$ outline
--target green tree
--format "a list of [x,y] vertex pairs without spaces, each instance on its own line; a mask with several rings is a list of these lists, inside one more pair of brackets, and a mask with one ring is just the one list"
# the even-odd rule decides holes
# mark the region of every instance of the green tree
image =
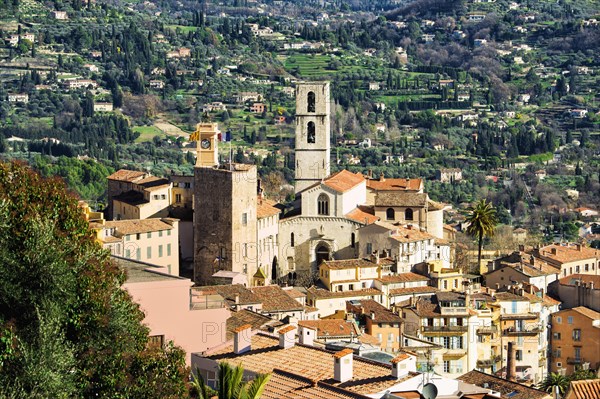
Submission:
[[498,222],[496,211],[492,204],[484,199],[482,199],[473,207],[469,207],[469,214],[465,220],[469,224],[466,230],[467,234],[477,239],[478,245],[478,270],[481,263],[482,255],[483,242],[486,237],[492,237],[494,233],[494,229]]
[[554,387],[558,387],[559,392],[562,396],[568,388],[569,384],[569,378],[558,373],[550,373],[538,386],[538,388],[544,391],[549,393],[553,393]]
[[0,163],[0,285],[0,392],[8,397],[51,398],[89,397],[104,398],[181,398],[187,393],[185,358],[183,351],[170,345],[165,348],[149,346],[148,329],[142,324],[143,314],[121,286],[125,280],[125,274],[96,242],[74,196],[68,192],[60,178],[44,179],[22,163]]
[[270,374],[257,374],[252,382],[248,383],[243,381],[244,370],[242,366],[231,367],[228,363],[224,362],[219,364],[219,376],[218,399],[259,399],[261,396],[270,377]]

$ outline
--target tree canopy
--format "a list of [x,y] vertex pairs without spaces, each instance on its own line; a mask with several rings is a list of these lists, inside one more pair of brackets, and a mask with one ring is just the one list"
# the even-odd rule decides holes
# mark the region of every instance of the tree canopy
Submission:
[[182,350],[167,344],[166,348],[149,345],[148,329],[142,324],[143,314],[126,291],[120,288],[126,276],[95,241],[74,196],[67,191],[62,180],[42,178],[25,165],[18,163],[0,163],[0,397],[61,398],[89,397],[106,398],[179,398],[187,395],[185,358]]

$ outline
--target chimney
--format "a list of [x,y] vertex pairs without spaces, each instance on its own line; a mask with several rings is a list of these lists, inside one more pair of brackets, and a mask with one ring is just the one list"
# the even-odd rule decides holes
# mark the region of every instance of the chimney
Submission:
[[385,177],[383,172],[381,172],[379,180],[380,181],[382,182],[385,181]]
[[552,248],[551,251],[552,255],[556,255],[557,254],[557,250],[556,248]]
[[314,340],[316,336],[317,331],[315,328],[301,325],[299,325],[299,343],[302,344],[312,346],[314,345]]
[[239,304],[240,296],[238,293],[236,293],[234,299],[235,297],[235,304],[237,305]]
[[394,379],[398,380],[408,374],[408,371],[406,367],[404,367],[401,370],[400,363],[408,357],[404,354],[400,354],[394,358],[390,361],[392,365],[392,370],[391,374]]
[[373,172],[370,168],[368,171],[368,178],[371,179],[373,178]]
[[576,249],[581,252],[582,250],[583,252],[583,247],[582,245],[578,243],[577,245],[576,243]]
[[370,317],[371,321],[373,321],[374,323],[375,317],[375,312],[371,311],[370,313]]
[[241,354],[247,352],[251,350],[251,341],[252,333],[251,328],[253,327],[249,324],[247,324],[239,327],[234,330],[234,354]]
[[506,379],[510,381],[516,381],[516,353],[514,347],[514,342],[510,341],[508,343],[507,356],[507,360]]
[[535,257],[532,255],[531,254],[529,261],[530,259],[530,264],[533,265],[535,265]]
[[382,252],[382,256],[383,258],[387,258],[389,256],[388,251],[384,249]]
[[589,281],[589,284],[588,285],[590,290],[593,290],[594,288],[594,283],[593,281]]
[[279,330],[278,329],[279,337],[279,347],[283,349],[289,349],[295,345],[295,333],[296,327],[292,326],[293,325],[289,325]]
[[341,383],[351,380],[353,377],[353,349],[345,349],[338,352],[333,355],[334,361],[334,380]]

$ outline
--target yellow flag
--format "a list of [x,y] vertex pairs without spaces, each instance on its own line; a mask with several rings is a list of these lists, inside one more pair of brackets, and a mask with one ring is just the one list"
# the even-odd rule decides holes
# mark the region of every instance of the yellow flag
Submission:
[[196,131],[189,135],[189,141],[198,141],[199,139],[199,131]]

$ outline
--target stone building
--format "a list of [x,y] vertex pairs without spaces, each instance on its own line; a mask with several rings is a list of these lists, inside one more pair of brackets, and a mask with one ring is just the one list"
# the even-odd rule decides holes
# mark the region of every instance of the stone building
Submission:
[[330,87],[329,82],[313,82],[296,85],[296,139],[295,192],[299,193],[308,187],[319,182],[330,174]]

